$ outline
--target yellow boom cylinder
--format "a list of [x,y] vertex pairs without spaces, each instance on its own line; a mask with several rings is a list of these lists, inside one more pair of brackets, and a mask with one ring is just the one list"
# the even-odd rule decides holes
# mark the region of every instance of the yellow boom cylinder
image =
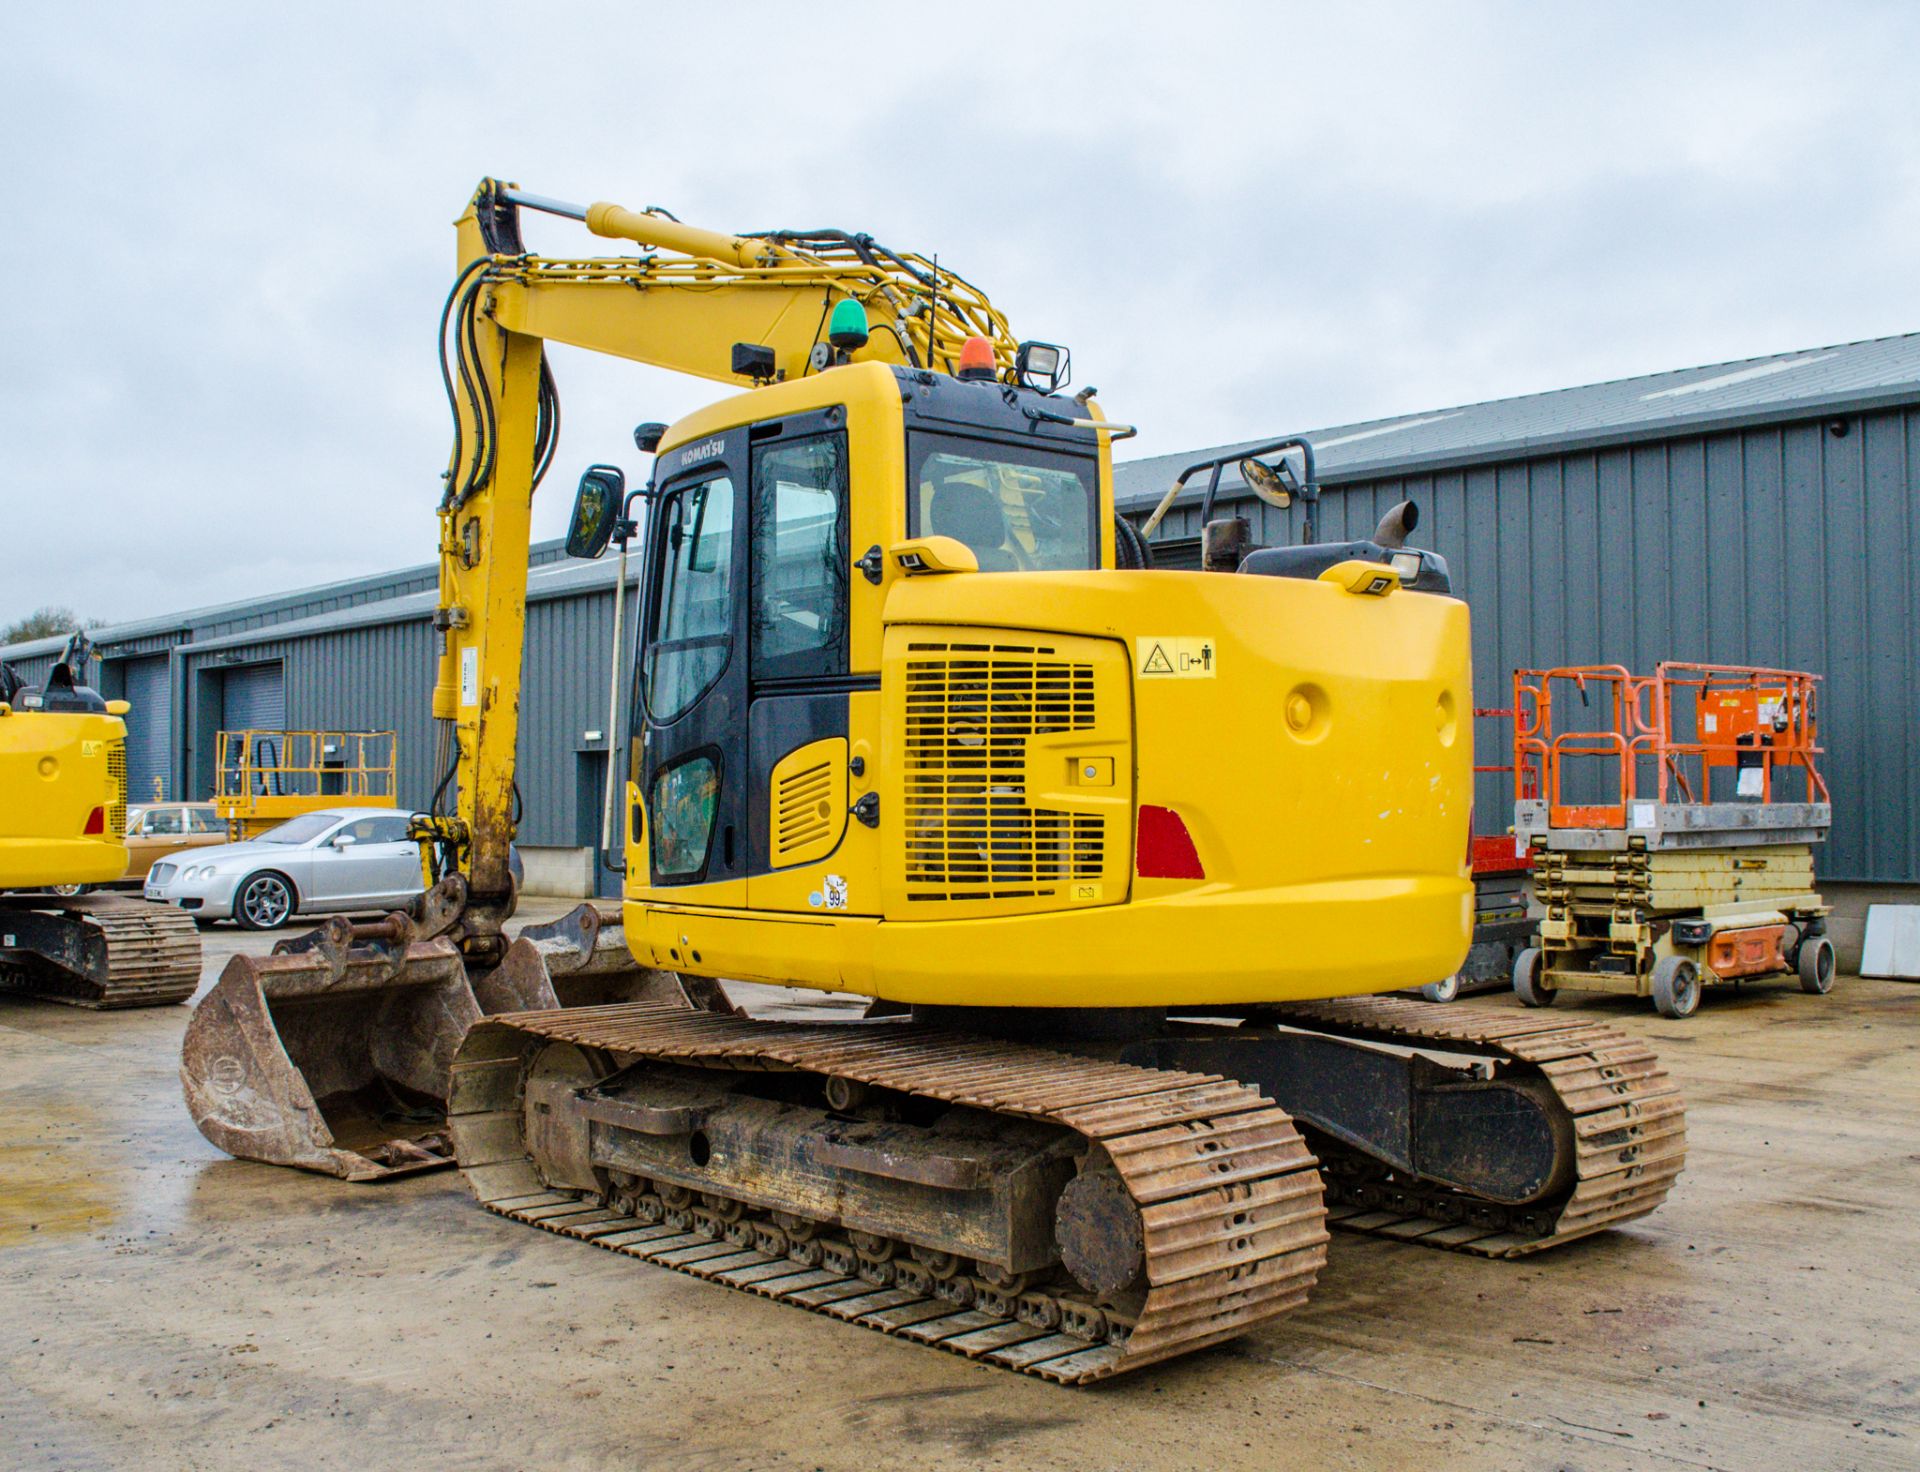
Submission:
[[585,222],[594,234],[613,239],[624,239],[698,258],[709,259],[744,268],[752,268],[770,257],[781,258],[791,254],[767,241],[745,239],[685,224],[658,215],[639,212],[606,202],[597,202],[586,207]]

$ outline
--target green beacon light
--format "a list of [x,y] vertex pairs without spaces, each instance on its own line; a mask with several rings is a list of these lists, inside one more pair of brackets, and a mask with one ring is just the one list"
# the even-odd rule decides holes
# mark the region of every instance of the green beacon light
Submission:
[[829,320],[827,338],[832,347],[841,353],[849,353],[864,347],[870,338],[868,318],[862,303],[852,298],[846,298],[835,304]]

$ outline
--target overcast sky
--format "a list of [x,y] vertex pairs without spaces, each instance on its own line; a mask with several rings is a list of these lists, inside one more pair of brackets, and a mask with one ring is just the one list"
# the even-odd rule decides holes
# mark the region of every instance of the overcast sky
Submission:
[[[659,205],[715,229],[840,226],[940,258],[987,289],[1021,335],[1065,342],[1111,416],[1140,422],[1137,456],[1918,328],[1914,242],[1920,239],[1920,6],[1120,5],[760,6],[176,4],[10,4],[0,22],[0,132],[11,265],[0,368],[0,624],[49,602],[109,621],[146,616],[426,561],[450,434],[435,361],[435,323],[453,268],[453,219],[483,174],[562,198]],[[556,349],[565,431],[534,527],[557,534],[579,469],[598,459],[643,469],[628,436],[636,420],[671,420],[716,396],[712,385]],[[529,245],[556,254],[610,249],[568,222],[532,217]]]

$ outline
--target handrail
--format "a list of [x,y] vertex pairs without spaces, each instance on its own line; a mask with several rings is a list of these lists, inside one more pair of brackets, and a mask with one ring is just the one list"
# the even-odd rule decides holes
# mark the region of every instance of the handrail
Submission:
[[[1636,676],[1621,665],[1566,666],[1513,672],[1515,799],[1545,798],[1556,826],[1624,826],[1627,806],[1650,795],[1663,804],[1713,802],[1715,774],[1735,774],[1734,801],[1774,802],[1776,773],[1796,767],[1806,772],[1807,801],[1831,800],[1817,762],[1817,675],[1765,667],[1662,661],[1651,676]],[[1616,779],[1592,803],[1569,803],[1562,788],[1570,768],[1586,757],[1617,762]],[[1555,684],[1578,692],[1582,709],[1591,710],[1595,693],[1604,692],[1604,704],[1585,726],[1571,718],[1556,730]],[[1651,794],[1642,791],[1641,763],[1651,762]],[[1563,692],[1560,712],[1570,710]]]

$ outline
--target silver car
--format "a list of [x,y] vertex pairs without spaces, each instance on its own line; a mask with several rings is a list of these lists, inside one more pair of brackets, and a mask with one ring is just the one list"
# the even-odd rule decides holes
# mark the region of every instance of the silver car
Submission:
[[176,906],[203,920],[232,919],[246,929],[271,930],[298,914],[393,909],[404,905],[424,889],[419,846],[407,837],[409,814],[403,810],[343,807],[302,814],[249,841],[194,850],[152,866],[143,891],[147,900]]

